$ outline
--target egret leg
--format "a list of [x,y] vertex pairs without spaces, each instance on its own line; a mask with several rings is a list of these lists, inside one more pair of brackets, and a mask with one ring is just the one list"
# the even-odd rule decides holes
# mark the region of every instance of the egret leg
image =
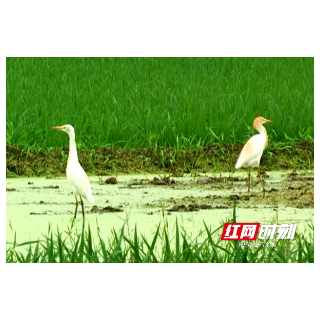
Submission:
[[251,170],[249,167],[248,174],[248,191],[250,194],[250,185],[251,176],[250,172],[251,174]]
[[83,218],[85,218],[84,210],[84,206],[83,201],[81,195],[80,198],[82,209]]
[[78,205],[78,201],[76,196],[75,194],[76,204],[75,213],[74,218],[76,218],[77,211]]
[[258,174],[257,174],[259,182],[261,183],[263,189],[264,197],[265,195],[265,191],[264,182],[261,178],[261,175],[258,170]]

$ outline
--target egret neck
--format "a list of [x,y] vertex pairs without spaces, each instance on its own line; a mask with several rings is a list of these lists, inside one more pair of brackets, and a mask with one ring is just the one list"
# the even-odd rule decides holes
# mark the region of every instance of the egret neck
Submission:
[[78,158],[77,154],[75,138],[75,133],[73,132],[68,132],[69,136],[69,151],[68,162],[67,164],[74,162],[78,162]]
[[258,121],[258,119],[255,119],[254,123],[254,127],[259,133],[265,137],[265,141],[264,148],[265,150],[268,144],[268,137],[266,129],[263,125],[261,121]]

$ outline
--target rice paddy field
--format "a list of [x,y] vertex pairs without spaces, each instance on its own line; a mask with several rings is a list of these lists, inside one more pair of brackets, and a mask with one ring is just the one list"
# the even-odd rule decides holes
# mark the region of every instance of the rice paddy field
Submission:
[[[236,217],[250,207],[258,212],[286,208],[291,212],[306,208],[313,217],[314,199],[314,58],[6,58],[6,164],[7,186],[7,262],[313,262],[313,218],[307,222],[305,232],[300,228],[293,243],[281,242],[276,249],[240,249],[236,242],[225,243],[217,240],[220,224]],[[153,186],[142,183],[144,174],[153,174],[163,185],[163,189],[172,190],[171,179],[209,179],[207,184],[183,182],[174,186],[188,192],[179,198],[164,198],[155,204],[151,196],[150,203],[161,211],[162,225],[154,222],[151,236],[140,234],[144,218],[134,227],[123,221],[123,227],[112,228],[103,235],[90,219],[86,219],[87,226],[66,222],[64,228],[57,230],[54,220],[73,211],[71,188],[69,198],[63,204],[69,203],[70,211],[50,211],[53,204],[59,201],[60,193],[53,194],[51,199],[43,199],[34,193],[28,193],[27,201],[22,195],[27,189],[23,179],[28,178],[36,189],[36,178],[63,179],[68,155],[68,138],[66,134],[54,131],[52,126],[71,124],[75,129],[79,160],[92,182],[93,192],[110,177],[124,179],[125,175],[140,174],[140,178],[122,186],[143,187],[150,194]],[[242,146],[255,132],[251,124],[256,116],[262,116],[274,122],[265,125],[269,138],[269,144],[262,157],[260,170],[268,187],[266,198],[260,197],[258,184],[251,196],[246,193],[246,178],[235,171],[234,166]],[[227,213],[214,228],[204,217],[201,229],[197,228],[192,234],[173,216],[170,230],[163,217],[174,204],[185,205],[196,202],[198,206],[208,205],[206,196],[216,203],[211,209],[214,216],[222,205]],[[46,217],[46,225],[39,234],[26,238],[18,232],[17,208],[11,209],[13,204],[22,205],[21,217],[28,217],[32,226],[36,219],[29,206],[42,202],[46,207],[38,210],[36,217]],[[270,171],[277,171],[277,181],[271,177]],[[112,203],[112,193],[107,191],[108,202]],[[203,190],[212,194],[194,196]],[[18,181],[17,185],[10,187],[10,181]],[[121,202],[112,204],[115,209]],[[121,210],[126,211],[125,201]]]

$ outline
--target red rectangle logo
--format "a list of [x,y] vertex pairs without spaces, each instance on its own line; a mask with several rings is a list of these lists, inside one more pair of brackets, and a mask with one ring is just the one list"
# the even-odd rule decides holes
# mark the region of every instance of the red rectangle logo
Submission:
[[260,224],[261,223],[225,223],[221,238],[221,240],[256,240]]

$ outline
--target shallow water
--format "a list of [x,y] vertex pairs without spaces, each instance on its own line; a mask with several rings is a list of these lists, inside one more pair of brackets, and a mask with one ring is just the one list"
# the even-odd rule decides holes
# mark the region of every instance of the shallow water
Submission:
[[[314,221],[314,187],[313,172],[302,172],[292,175],[287,172],[268,172],[268,176],[265,180],[267,192],[263,195],[261,185],[256,183],[258,179],[254,176],[254,185],[249,198],[246,183],[246,172],[240,171],[232,175],[228,173],[220,174],[213,178],[205,175],[178,177],[171,177],[175,182],[167,185],[155,185],[151,183],[156,175],[117,175],[118,184],[99,184],[108,177],[89,177],[98,209],[109,206],[123,210],[122,212],[106,212],[94,213],[90,212],[91,208],[85,202],[86,225],[90,224],[91,229],[96,237],[96,227],[98,223],[102,238],[106,240],[109,236],[111,229],[119,230],[128,219],[127,231],[133,230],[136,224],[138,233],[150,238],[155,231],[158,224],[166,221],[173,233],[176,220],[185,228],[190,236],[197,236],[204,227],[203,221],[213,229],[219,227],[221,223],[232,217],[234,198],[236,202],[237,222],[259,222],[263,224],[268,224],[277,219],[277,224],[288,223],[297,223],[299,232],[304,232],[307,223]],[[32,177],[6,179],[6,236],[7,242],[13,242],[15,231],[17,243],[40,239],[47,234],[49,222],[52,226],[52,230],[56,231],[58,226],[60,232],[67,230],[71,223],[74,214],[75,200],[66,177],[51,179]],[[208,205],[211,209],[201,209],[197,211],[167,211],[179,205],[181,210],[183,204],[187,207]],[[82,224],[82,216],[81,207],[79,203],[76,226],[80,231]]]

